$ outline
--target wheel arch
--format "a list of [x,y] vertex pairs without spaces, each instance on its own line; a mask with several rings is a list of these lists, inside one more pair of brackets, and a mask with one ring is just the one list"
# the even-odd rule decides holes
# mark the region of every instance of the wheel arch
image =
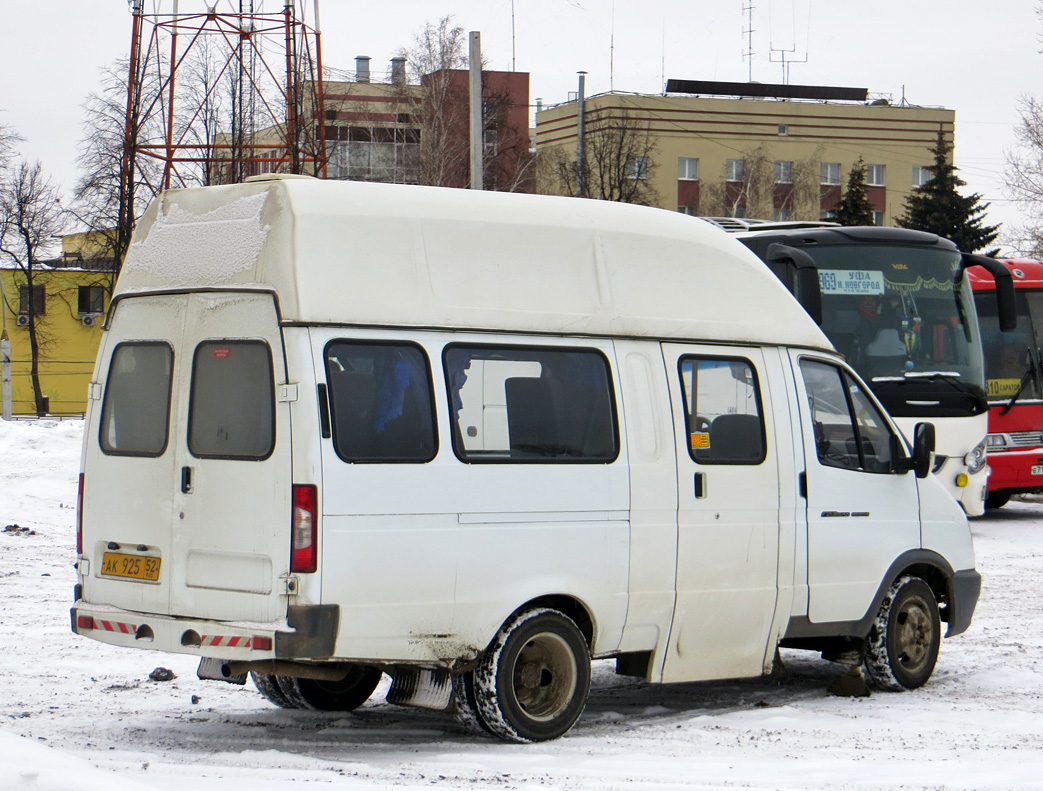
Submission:
[[[817,645],[821,638],[848,637],[864,639],[868,636],[874,620],[887,593],[894,581],[905,574],[923,578],[934,594],[939,606],[941,619],[949,624],[948,637],[959,633],[967,627],[958,628],[965,620],[969,625],[969,615],[959,611],[957,604],[958,597],[954,590],[954,578],[959,576],[943,556],[931,550],[917,549],[904,552],[893,561],[882,578],[877,591],[863,617],[852,621],[821,623],[811,623],[806,616],[791,619],[782,643],[794,647]],[[968,608],[973,611],[973,604]]]
[[592,655],[594,654],[594,648],[596,633],[596,625],[589,608],[580,599],[568,594],[548,594],[532,599],[512,612],[511,617],[525,610],[542,607],[558,611],[570,618],[576,625],[582,634]]

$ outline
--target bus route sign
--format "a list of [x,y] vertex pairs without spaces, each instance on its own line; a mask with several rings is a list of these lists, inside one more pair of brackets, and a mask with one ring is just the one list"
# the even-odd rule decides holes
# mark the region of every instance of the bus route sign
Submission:
[[819,277],[822,294],[853,295],[883,295],[885,291],[884,276],[882,271],[862,270],[819,270]]

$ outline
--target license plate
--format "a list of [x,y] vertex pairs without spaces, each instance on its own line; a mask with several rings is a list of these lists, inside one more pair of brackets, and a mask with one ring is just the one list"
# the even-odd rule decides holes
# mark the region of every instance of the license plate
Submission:
[[1043,475],[1043,465],[1033,465],[1030,470],[1031,475]]
[[101,575],[155,582],[159,579],[161,559],[156,557],[105,552],[103,556]]

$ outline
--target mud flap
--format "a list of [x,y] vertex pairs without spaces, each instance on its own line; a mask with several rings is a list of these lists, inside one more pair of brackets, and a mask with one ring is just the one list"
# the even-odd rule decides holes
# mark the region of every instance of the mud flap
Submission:
[[452,678],[448,670],[442,669],[419,668],[398,666],[394,669],[393,682],[386,695],[387,702],[396,705],[416,707],[440,711],[447,711],[453,703],[453,687]]

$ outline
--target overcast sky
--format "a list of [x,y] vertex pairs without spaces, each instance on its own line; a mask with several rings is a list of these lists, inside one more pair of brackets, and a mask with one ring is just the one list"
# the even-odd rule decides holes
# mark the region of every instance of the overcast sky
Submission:
[[[845,0],[431,0],[320,0],[324,65],[353,72],[355,55],[369,55],[375,80],[382,77],[389,61],[428,22],[450,13],[462,28],[481,31],[483,52],[491,68],[530,72],[530,102],[559,103],[577,88],[577,71],[585,70],[587,95],[611,90],[658,94],[665,78],[747,81],[772,82],[783,82],[782,57],[791,62],[790,83],[859,87],[918,105],[946,107],[956,112],[956,165],[969,187],[991,202],[989,222],[1017,222],[1018,214],[1003,188],[1004,151],[1013,145],[1017,96],[1031,92],[1043,98],[1042,20],[1036,16],[1034,0],[944,0],[878,0],[870,3]],[[82,135],[82,102],[98,85],[100,69],[129,53],[132,18],[126,0],[0,0],[4,22],[0,36],[0,122],[10,124],[27,139],[21,154],[38,159],[67,188],[76,180],[75,157]],[[170,13],[175,0],[146,0],[146,8]],[[179,0],[182,13],[204,9],[205,0]],[[752,62],[747,57],[748,6],[752,5]],[[283,0],[254,0],[268,12],[279,12]],[[238,0],[217,0],[220,10],[239,8]],[[314,0],[307,0],[310,24]]]

